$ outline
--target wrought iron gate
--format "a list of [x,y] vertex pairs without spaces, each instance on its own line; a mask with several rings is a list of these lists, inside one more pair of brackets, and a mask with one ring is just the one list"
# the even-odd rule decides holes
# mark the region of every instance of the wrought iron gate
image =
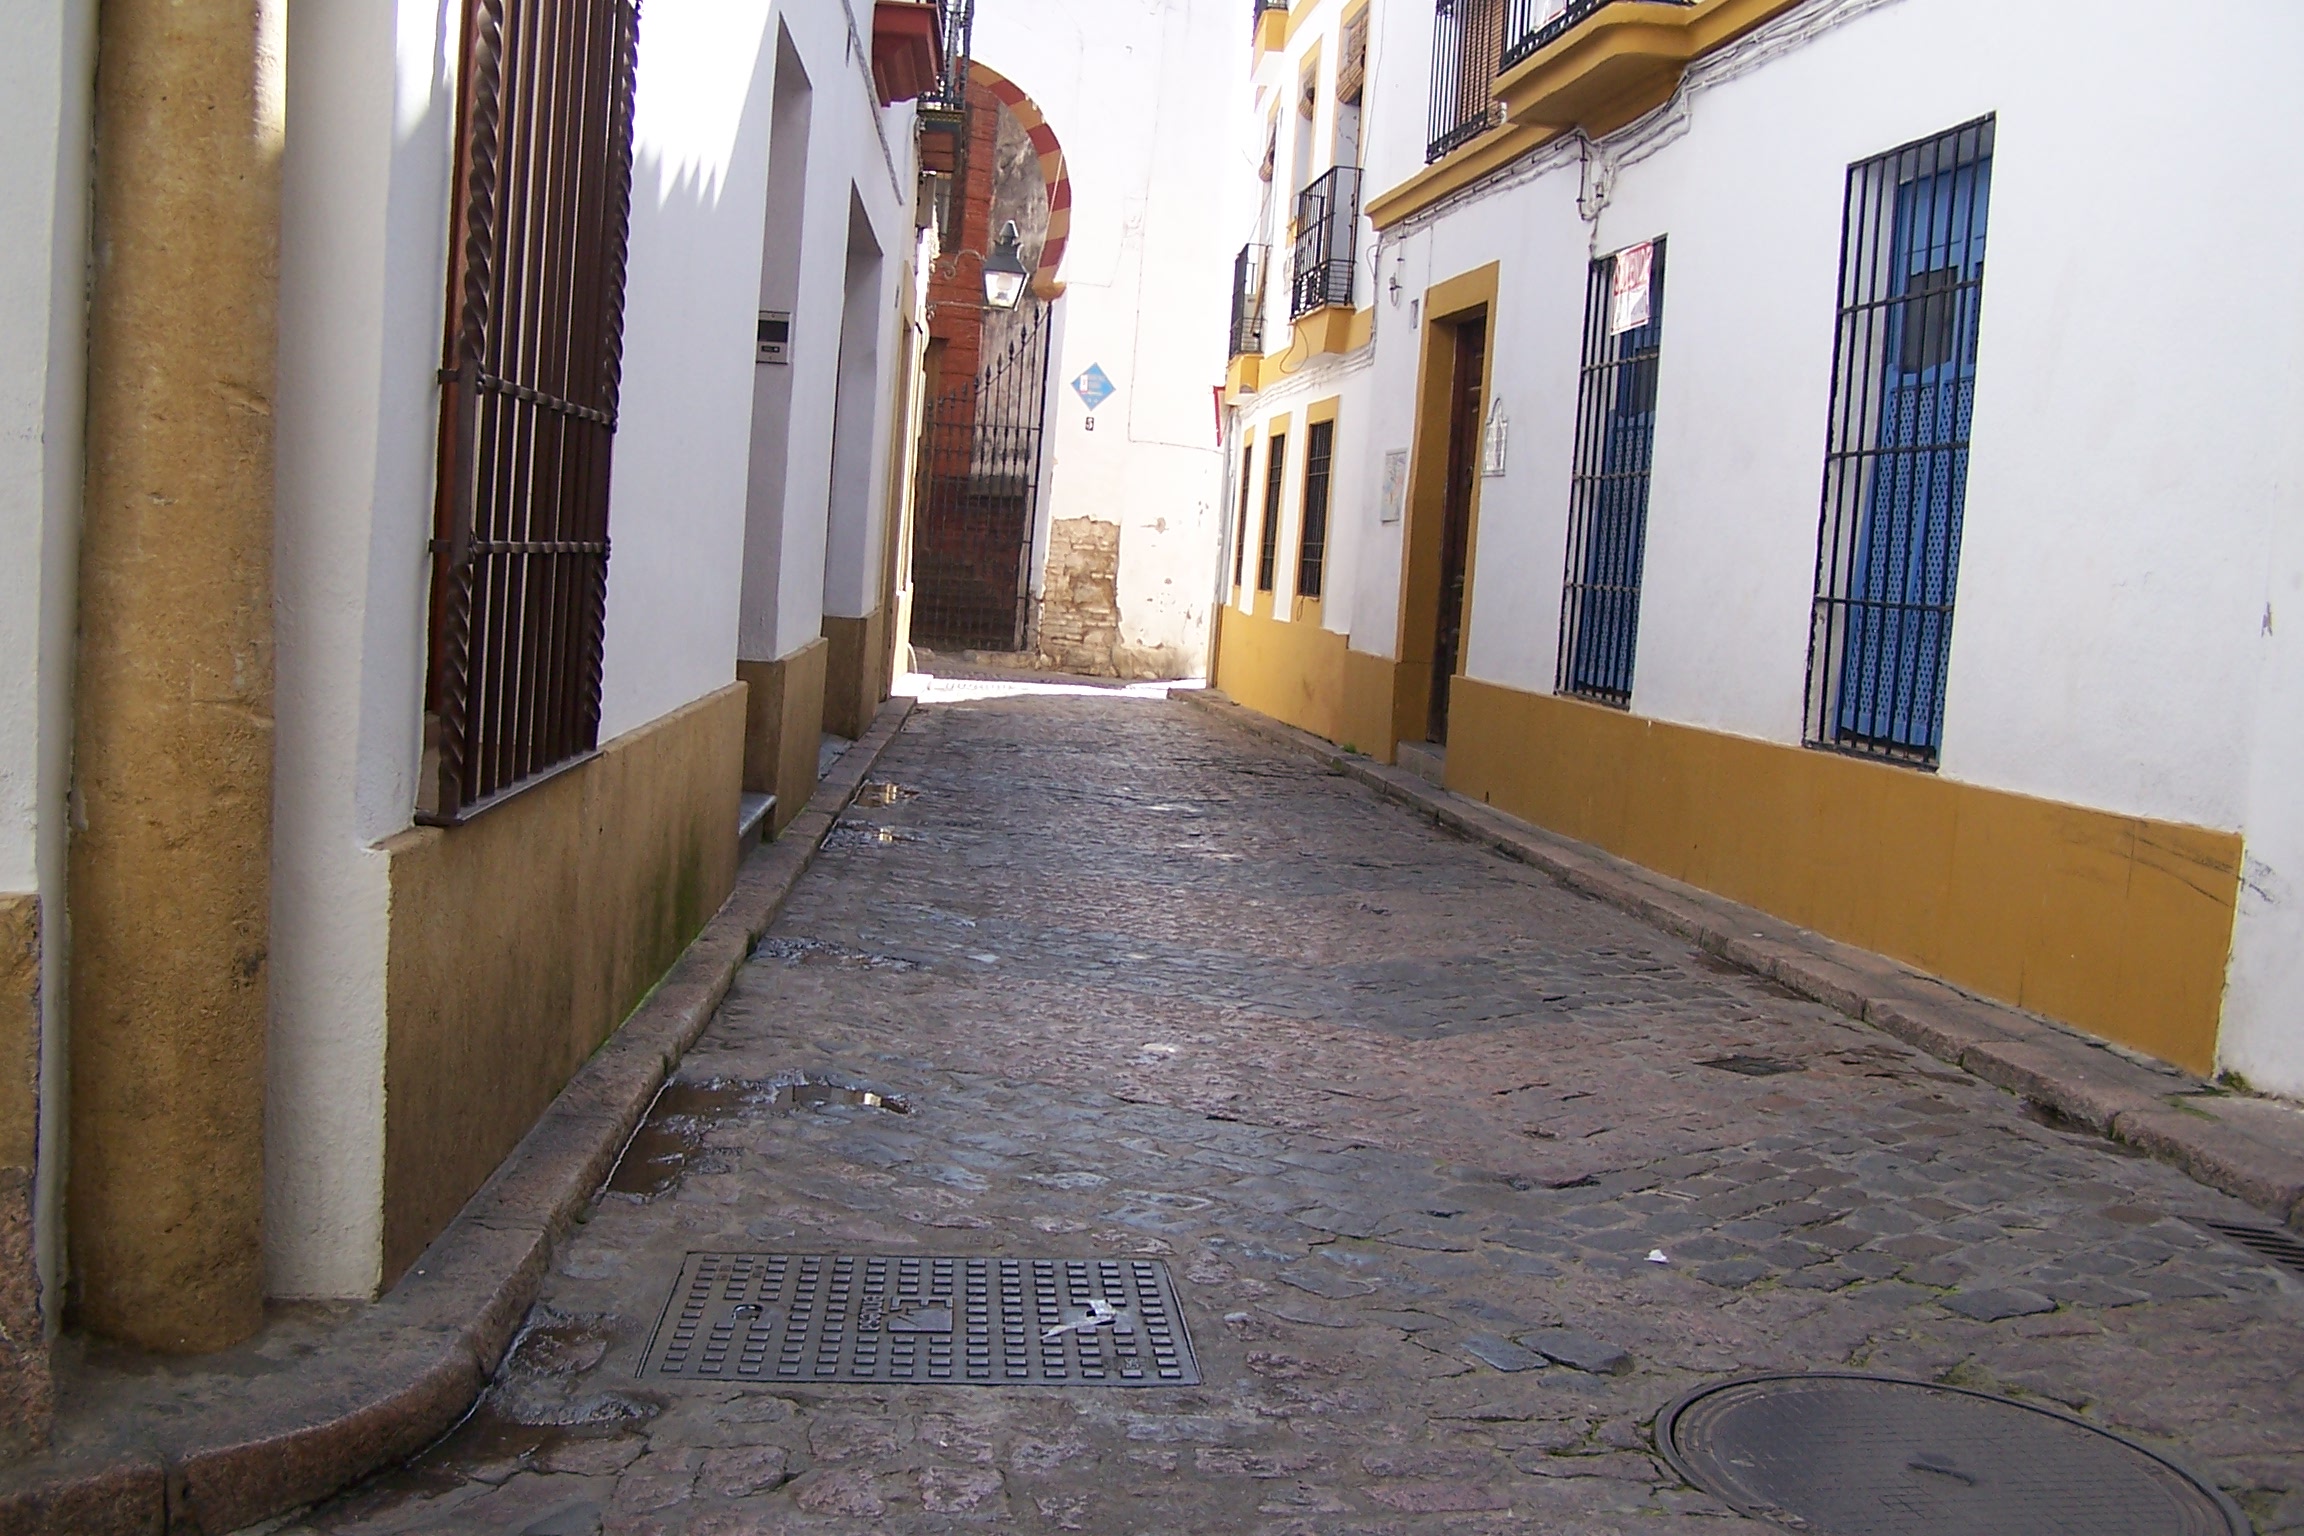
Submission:
[[1020,322],[973,378],[934,401],[925,414],[913,556],[914,609],[911,630],[916,641],[932,648],[1022,650],[1028,635],[1030,554],[1035,536],[1050,344],[1049,309],[1042,305]]

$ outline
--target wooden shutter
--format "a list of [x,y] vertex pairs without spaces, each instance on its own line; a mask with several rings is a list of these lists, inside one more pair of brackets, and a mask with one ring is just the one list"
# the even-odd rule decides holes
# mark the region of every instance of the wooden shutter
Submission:
[[1365,86],[1366,58],[1370,9],[1365,7],[1344,21],[1341,35],[1336,82],[1336,94],[1339,103],[1358,103],[1363,97]]
[[431,599],[427,781],[420,793],[419,820],[454,823],[596,748],[600,711],[611,450],[618,408],[630,190],[637,9],[634,0],[465,0]]

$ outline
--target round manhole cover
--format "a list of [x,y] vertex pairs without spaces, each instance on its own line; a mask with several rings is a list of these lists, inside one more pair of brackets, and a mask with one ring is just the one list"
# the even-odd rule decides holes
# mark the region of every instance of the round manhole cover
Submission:
[[1826,1536],[2248,1536],[2249,1525],[2231,1500],[2145,1448],[2061,1413],[1965,1389],[1852,1373],[1782,1374],[1716,1384],[1683,1397],[1660,1415],[1656,1434],[1666,1457],[1683,1478],[1746,1513]]

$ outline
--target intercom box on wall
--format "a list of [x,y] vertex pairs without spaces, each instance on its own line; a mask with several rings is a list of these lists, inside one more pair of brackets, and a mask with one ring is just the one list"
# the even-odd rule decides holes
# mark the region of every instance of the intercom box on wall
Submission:
[[756,362],[763,364],[788,364],[791,327],[791,312],[760,311],[758,321]]

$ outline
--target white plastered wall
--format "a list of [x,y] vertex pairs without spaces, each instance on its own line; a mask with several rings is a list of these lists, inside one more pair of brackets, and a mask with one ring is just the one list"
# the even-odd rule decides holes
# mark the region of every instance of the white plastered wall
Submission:
[[[1483,483],[1466,664],[1470,674],[1537,692],[1552,688],[1584,260],[1655,235],[1669,238],[1665,325],[1633,711],[1783,743],[1799,741],[1844,181],[1848,164],[1993,111],[1998,127],[1974,424],[1941,770],[1947,777],[2084,805],[2247,833],[2250,857],[2224,1035],[2226,1059],[2259,1082],[2304,1090],[2304,1020],[2294,956],[2304,952],[2304,824],[2292,790],[2303,685],[2279,619],[2298,598],[2297,297],[2266,265],[2304,242],[2304,206],[2286,158],[2304,123],[2283,62],[2304,39],[2304,16],[2265,0],[2227,21],[2272,43],[2236,56],[2221,29],[2166,29],[2140,0],[2094,11],[2083,29],[2059,12],[1969,0],[1815,4],[1692,71],[1685,100],[1595,147],[1623,161],[1594,223],[1576,207],[1586,168],[1571,160],[1392,231],[1408,291],[1499,259],[1492,384],[1511,421],[1509,474]],[[1395,183],[1421,166],[1423,70],[1375,71],[1371,186]],[[1404,446],[1416,359],[1402,328],[1380,336],[1371,415]],[[1354,526],[1363,542],[1355,629],[1397,604],[1397,529]],[[1398,51],[1406,24],[1390,5],[1378,32]]]
[[280,1297],[354,1297],[374,1290],[381,1268],[387,868],[376,844],[411,824],[420,751],[426,602],[454,108],[455,0],[409,0],[374,8],[295,0],[289,15],[288,126],[284,160],[275,586],[277,693],[266,1224],[267,1288]]
[[[283,1297],[369,1294],[380,1275],[387,897],[382,841],[411,825],[420,755],[428,565],[454,111],[456,0],[405,0],[384,8],[294,0],[289,29],[289,103],[283,214],[276,597],[279,676],[266,1227],[268,1287]],[[773,61],[770,0],[660,0],[647,9],[640,40],[623,389],[614,463],[602,739],[631,731],[733,680]],[[851,60],[844,131],[876,171],[882,205],[898,200],[844,6],[812,0],[806,9]]]
[[11,44],[0,73],[0,205],[8,237],[0,243],[0,544],[13,555],[0,569],[0,894],[39,894],[42,931],[42,1010],[34,1248],[48,1325],[57,1326],[62,1289],[67,922],[64,895],[77,542],[81,485],[87,228],[95,6],[87,0],[34,0],[11,16]]
[[[869,74],[869,13],[860,20],[838,0],[808,0],[777,12],[812,86],[800,237],[780,499],[773,531],[753,512],[755,596],[746,603],[747,655],[769,660],[786,656],[821,635],[828,591],[838,590],[855,617],[876,600],[880,523],[885,511],[887,385],[897,353],[891,320],[900,302],[904,254],[912,247],[913,138],[909,105],[885,111],[878,106]],[[847,571],[868,573],[849,602],[850,583],[828,588],[833,436],[842,318],[847,290],[850,217],[859,208],[879,249],[878,339],[871,430],[875,456],[866,501],[842,517],[861,519]],[[747,309],[745,356],[751,371],[751,311]],[[755,199],[754,238],[759,238],[761,204]],[[760,563],[773,550],[773,573]]]
[[[1043,113],[1065,154],[1073,201],[1050,382],[1055,398],[1034,580],[1037,591],[1051,522],[1084,517],[1120,523],[1118,599],[1121,645],[1160,670],[1184,676],[1204,666],[1225,480],[1214,388],[1221,383],[1228,280],[1245,198],[1229,168],[1238,158],[1230,126],[1243,85],[1228,61],[1244,56],[1243,13],[1227,0],[1140,0],[1086,7],[1064,0],[1013,0],[976,14],[971,51],[1025,93]],[[1094,363],[1113,381],[1115,394],[1091,415],[1069,384]]]

